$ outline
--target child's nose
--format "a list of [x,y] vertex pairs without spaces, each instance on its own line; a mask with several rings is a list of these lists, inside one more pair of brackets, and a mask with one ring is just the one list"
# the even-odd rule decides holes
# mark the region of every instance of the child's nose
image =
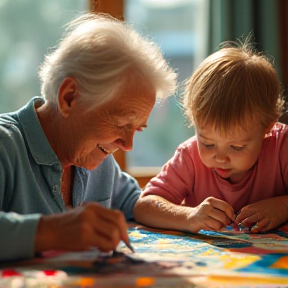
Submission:
[[221,163],[223,163],[227,161],[228,159],[228,155],[223,151],[217,151],[215,157],[216,162]]

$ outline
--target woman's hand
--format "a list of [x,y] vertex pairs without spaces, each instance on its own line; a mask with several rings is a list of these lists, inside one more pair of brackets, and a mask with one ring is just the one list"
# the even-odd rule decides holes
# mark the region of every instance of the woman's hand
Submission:
[[288,196],[281,196],[279,197],[275,197],[263,200],[246,206],[241,209],[236,218],[236,223],[240,223],[249,228],[252,233],[265,232],[269,230],[273,229],[284,223],[284,222],[288,220]]
[[86,203],[83,205],[65,212],[41,217],[38,225],[35,243],[35,253],[50,250],[56,250],[79,251],[87,250],[92,247],[96,247],[102,251],[109,251],[115,249],[122,239],[126,244],[128,241],[127,224],[123,213],[117,210],[108,209],[96,203]]
[[207,230],[212,230],[216,231],[234,222],[235,218],[234,212],[232,207],[226,202],[213,197],[207,197],[201,204],[194,208],[190,208],[191,212],[188,217],[191,224],[191,229],[188,229],[192,232],[197,232],[202,229]]

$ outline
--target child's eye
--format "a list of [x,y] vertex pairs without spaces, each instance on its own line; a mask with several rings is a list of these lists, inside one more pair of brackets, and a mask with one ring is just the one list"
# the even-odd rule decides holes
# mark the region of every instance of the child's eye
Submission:
[[244,147],[245,146],[230,146],[231,148],[237,151],[241,151]]
[[210,149],[214,147],[214,144],[206,144],[204,143],[202,144],[206,147],[204,148]]

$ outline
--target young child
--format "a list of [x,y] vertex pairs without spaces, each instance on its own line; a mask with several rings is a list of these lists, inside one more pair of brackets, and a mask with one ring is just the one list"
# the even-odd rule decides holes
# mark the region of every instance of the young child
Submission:
[[224,47],[204,60],[191,77],[186,87],[183,104],[189,121],[195,126],[196,135],[180,145],[173,156],[163,167],[161,172],[149,182],[133,211],[136,221],[151,227],[197,232],[201,229],[218,230],[232,223],[245,225],[254,233],[268,231],[288,221],[288,126],[277,122],[283,105],[281,98],[281,87],[273,66],[265,56],[254,51],[247,42]]

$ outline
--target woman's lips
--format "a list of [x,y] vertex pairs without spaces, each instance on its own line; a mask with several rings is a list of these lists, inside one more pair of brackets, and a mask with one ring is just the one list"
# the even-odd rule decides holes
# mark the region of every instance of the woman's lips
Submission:
[[102,147],[101,145],[97,144],[97,146],[103,153],[108,154],[109,154],[109,151]]
[[97,147],[105,154],[112,154],[118,150],[120,148],[115,148],[112,150],[108,150],[104,148],[104,147],[99,144],[97,144]]

